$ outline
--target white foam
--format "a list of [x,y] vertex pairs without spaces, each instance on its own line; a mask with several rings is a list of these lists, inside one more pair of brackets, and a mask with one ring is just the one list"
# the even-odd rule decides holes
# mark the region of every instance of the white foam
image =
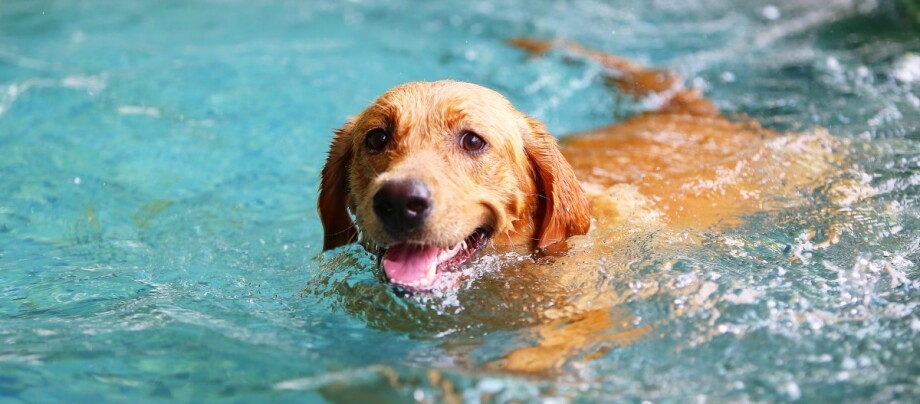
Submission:
[[160,117],[160,112],[157,108],[141,106],[129,105],[118,106],[118,113],[122,115],[144,115],[154,117]]
[[792,400],[797,400],[801,398],[801,392],[798,384],[793,381],[789,381],[784,383],[780,386],[780,391],[781,391]]
[[70,76],[66,77],[60,81],[61,86],[66,88],[86,90],[93,92],[97,92],[103,90],[107,85],[107,81],[105,77],[100,75],[95,76]]
[[762,8],[761,13],[765,19],[773,21],[779,19],[781,16],[781,12],[779,8],[774,5],[768,5]]
[[920,55],[912,53],[907,53],[897,60],[893,68],[892,75],[894,77],[898,80],[907,83],[912,83],[920,80]]

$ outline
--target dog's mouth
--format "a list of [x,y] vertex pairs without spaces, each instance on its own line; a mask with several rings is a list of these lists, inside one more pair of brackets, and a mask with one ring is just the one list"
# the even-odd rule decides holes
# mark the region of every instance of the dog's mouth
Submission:
[[381,263],[385,273],[390,282],[404,289],[420,291],[428,291],[433,289],[441,273],[455,270],[467,262],[474,255],[485,246],[491,234],[490,228],[479,228],[464,240],[450,247],[442,247],[412,243],[404,243],[391,245],[382,256]]

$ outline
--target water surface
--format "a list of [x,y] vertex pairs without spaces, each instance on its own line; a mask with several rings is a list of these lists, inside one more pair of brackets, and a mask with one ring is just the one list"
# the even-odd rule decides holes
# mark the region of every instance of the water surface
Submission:
[[[920,394],[920,269],[920,36],[893,1],[778,1],[768,4],[748,0],[526,2],[296,1],[7,1],[0,4],[0,363],[0,402],[175,400],[280,401],[357,400],[372,394],[383,400],[644,399],[655,401],[720,400],[780,401],[799,400],[915,401]],[[701,234],[699,244],[660,251],[638,238],[616,257],[629,257],[604,285],[623,298],[590,323],[599,327],[551,373],[523,374],[497,365],[513,351],[533,346],[566,323],[548,323],[534,314],[548,304],[511,285],[542,282],[515,271],[501,272],[512,256],[479,261],[475,277],[456,292],[424,298],[400,297],[379,281],[372,258],[353,247],[321,254],[322,229],[314,208],[319,174],[332,131],[390,86],[408,81],[452,78],[493,87],[559,135],[611,123],[644,105],[622,101],[604,86],[601,68],[557,54],[531,61],[502,41],[517,35],[571,39],[647,63],[678,70],[728,113],[748,115],[777,130],[808,131],[821,127],[848,144],[847,162],[828,183],[848,183],[865,193],[852,203],[835,203],[837,187],[818,187],[796,208],[757,214],[738,227]],[[605,270],[601,262],[584,270]]]

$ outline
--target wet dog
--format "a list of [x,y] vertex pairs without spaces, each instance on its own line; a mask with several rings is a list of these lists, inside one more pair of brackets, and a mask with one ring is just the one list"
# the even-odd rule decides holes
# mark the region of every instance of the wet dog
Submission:
[[379,257],[387,279],[404,290],[423,291],[433,288],[443,273],[455,271],[483,251],[529,253],[548,250],[551,254],[600,256],[610,251],[603,241],[617,238],[624,228],[667,228],[678,232],[736,225],[743,216],[759,211],[781,208],[795,202],[798,191],[815,185],[829,165],[830,138],[822,133],[782,136],[747,119],[730,120],[697,91],[681,87],[683,80],[673,73],[646,68],[619,57],[590,50],[573,43],[518,39],[510,43],[537,56],[555,47],[602,65],[621,92],[637,97],[656,97],[660,107],[616,124],[565,137],[560,145],[541,123],[519,111],[499,93],[474,84],[450,81],[408,83],[389,90],[336,132],[322,175],[318,206],[325,233],[324,250],[357,241]]

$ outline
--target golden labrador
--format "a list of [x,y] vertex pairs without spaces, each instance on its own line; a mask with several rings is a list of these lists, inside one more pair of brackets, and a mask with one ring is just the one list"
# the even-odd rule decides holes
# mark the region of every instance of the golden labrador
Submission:
[[569,237],[587,234],[594,218],[595,233],[603,234],[605,228],[629,222],[680,229],[697,229],[734,224],[744,215],[785,205],[797,196],[796,191],[817,182],[828,166],[831,138],[819,132],[800,136],[781,136],[751,120],[731,121],[720,115],[716,107],[696,91],[679,87],[683,81],[676,74],[648,69],[621,58],[586,49],[576,44],[517,39],[510,43],[537,55],[557,46],[593,60],[614,72],[610,78],[624,92],[638,97],[655,94],[661,99],[661,108],[612,125],[569,136],[559,145],[541,123],[519,111],[499,93],[474,84],[451,81],[406,83],[388,91],[336,133],[322,176],[318,207],[325,231],[324,250],[357,241],[380,258],[388,281],[404,289],[422,291],[435,287],[441,273],[456,270],[482,250],[530,253],[537,250],[565,251]]
[[[657,98],[660,107],[618,123],[565,137],[559,144],[541,123],[519,111],[499,93],[477,85],[451,81],[408,83],[389,90],[336,132],[322,176],[318,207],[325,231],[324,250],[358,241],[377,257],[389,282],[406,291],[427,291],[437,286],[446,273],[454,272],[477,255],[513,252],[525,256],[537,255],[548,259],[523,260],[513,272],[530,274],[500,286],[502,298],[535,315],[537,342],[509,352],[490,365],[511,372],[540,373],[555,371],[574,356],[590,360],[613,344],[629,344],[651,329],[616,307],[633,293],[654,294],[655,287],[627,293],[610,285],[611,274],[623,272],[634,258],[637,239],[647,247],[670,252],[677,244],[698,244],[700,232],[737,225],[746,215],[793,206],[805,200],[843,161],[835,151],[842,143],[819,129],[803,134],[778,134],[749,119],[728,120],[699,92],[682,87],[682,79],[675,74],[646,68],[619,57],[590,50],[573,43],[514,38],[510,43],[536,56],[557,47],[607,68],[610,82],[629,96]],[[859,188],[843,181],[826,190],[836,203],[844,204],[860,196]],[[537,305],[519,303],[521,299],[538,300]]]

